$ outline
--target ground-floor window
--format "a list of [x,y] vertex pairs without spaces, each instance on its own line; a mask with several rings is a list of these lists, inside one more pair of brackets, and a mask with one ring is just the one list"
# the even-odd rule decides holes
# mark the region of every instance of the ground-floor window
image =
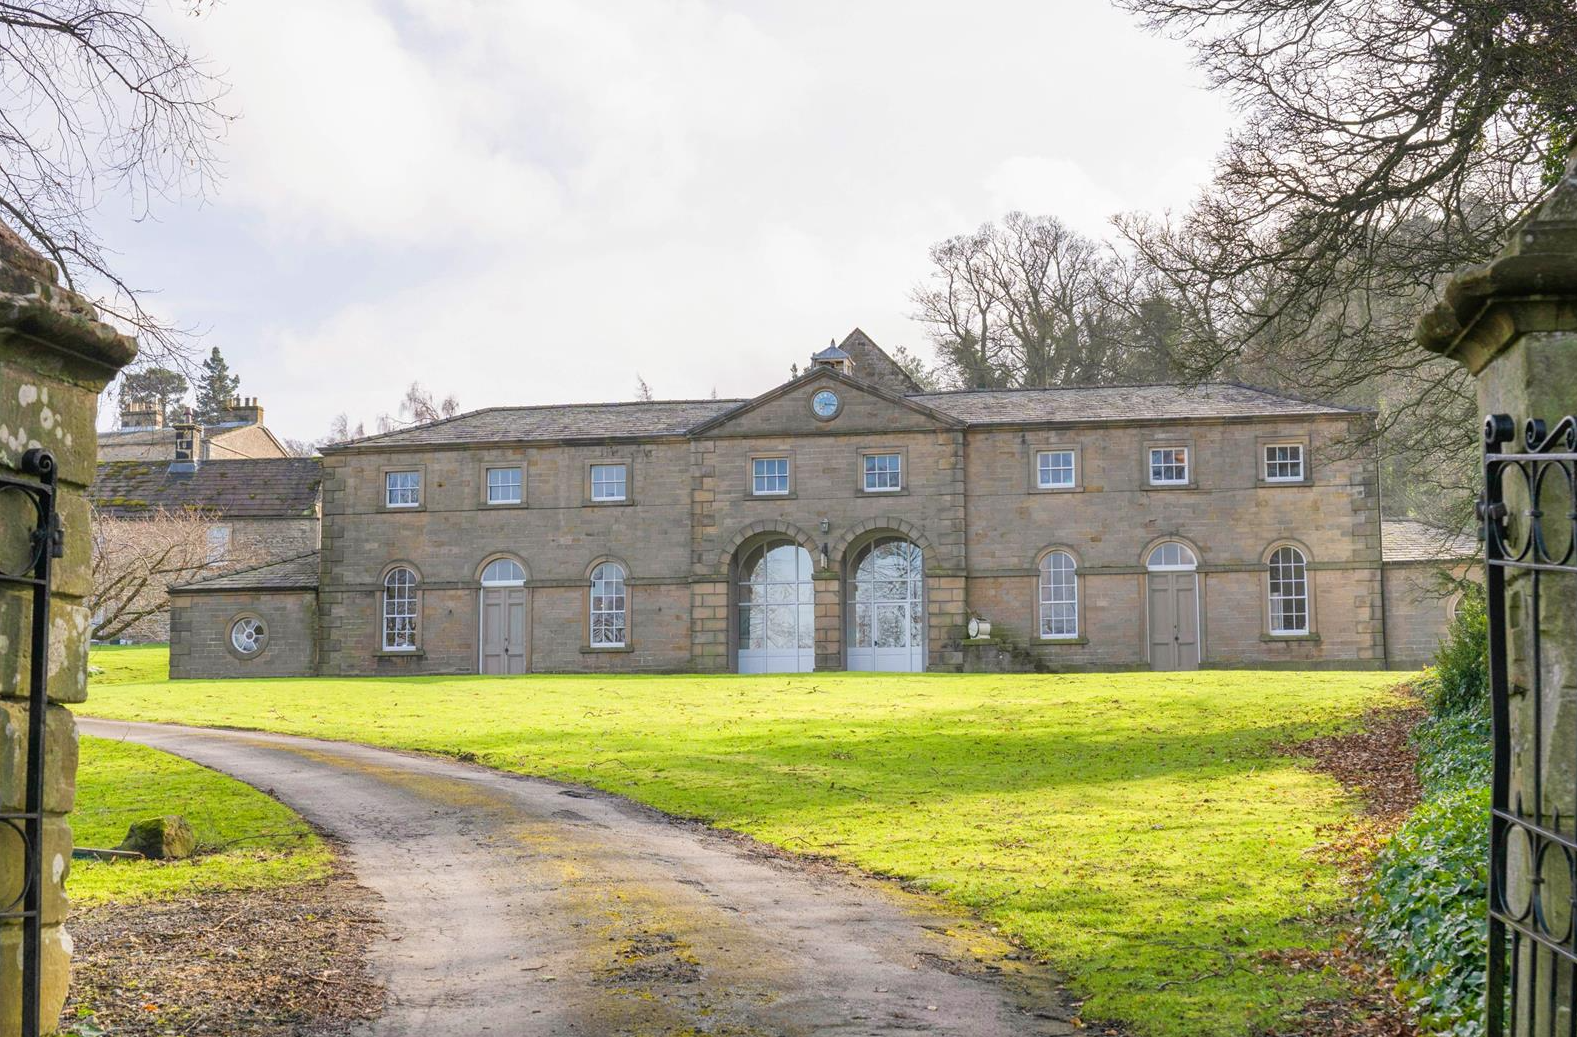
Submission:
[[413,650],[417,647],[417,577],[413,570],[403,567],[396,567],[387,574],[384,581],[383,610],[383,648],[390,651]]
[[627,608],[626,575],[622,567],[615,562],[605,562],[596,566],[591,577],[590,612],[590,644],[594,647],[625,647],[627,634]]
[[856,554],[849,586],[851,605],[850,669],[916,671],[925,669],[924,581],[923,556],[919,546],[903,538],[891,537],[876,540]]
[[1071,555],[1064,551],[1051,551],[1040,562],[1039,588],[1040,614],[1040,637],[1045,638],[1072,638],[1078,635],[1077,577],[1075,563]]
[[1270,626],[1272,634],[1306,634],[1309,629],[1309,605],[1306,558],[1301,551],[1288,545],[1275,550],[1269,561],[1269,602]]

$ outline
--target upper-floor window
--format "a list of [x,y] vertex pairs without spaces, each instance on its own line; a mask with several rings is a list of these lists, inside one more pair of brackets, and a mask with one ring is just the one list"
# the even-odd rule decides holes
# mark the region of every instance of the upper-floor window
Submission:
[[420,505],[421,483],[421,472],[414,470],[392,471],[386,473],[386,506],[390,508],[407,507],[416,507]]
[[1299,442],[1288,444],[1266,444],[1263,449],[1263,477],[1268,482],[1295,482],[1304,480],[1304,447]]
[[1040,562],[1040,637],[1044,639],[1078,637],[1077,575],[1075,563],[1071,555],[1063,551],[1051,551]]
[[1069,448],[1037,452],[1037,484],[1039,488],[1046,489],[1071,487],[1075,485],[1075,452]]
[[627,499],[627,466],[623,463],[607,463],[591,465],[591,500],[600,502],[623,501]]
[[622,567],[615,562],[603,562],[592,571],[589,609],[590,627],[590,644],[594,647],[625,647],[627,632],[626,576]]
[[1271,556],[1269,562],[1269,601],[1270,629],[1273,634],[1306,634],[1309,630],[1309,602],[1306,559],[1302,552],[1293,547],[1287,546],[1277,549]]
[[781,495],[789,493],[789,460],[785,457],[773,457],[752,459],[752,495]]
[[388,651],[408,651],[417,649],[417,577],[413,570],[405,567],[396,567],[387,574],[384,581],[383,610],[383,648]]
[[1189,469],[1188,448],[1180,446],[1149,448],[1149,481],[1151,485],[1186,485],[1189,481]]
[[902,489],[902,455],[898,453],[872,453],[863,455],[863,489],[868,492],[890,492]]
[[223,524],[210,526],[206,529],[207,553],[207,561],[211,564],[221,562],[228,556],[231,542],[231,527]]
[[522,469],[516,466],[492,467],[487,469],[487,504],[519,504],[522,500]]

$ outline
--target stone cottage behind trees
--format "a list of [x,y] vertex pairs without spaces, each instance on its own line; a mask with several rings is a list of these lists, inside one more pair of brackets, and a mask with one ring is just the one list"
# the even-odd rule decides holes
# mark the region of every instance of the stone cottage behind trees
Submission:
[[[322,550],[172,588],[173,676],[678,671],[939,670],[1414,666],[1427,658],[1421,645],[1444,629],[1451,603],[1442,593],[1388,580],[1375,459],[1345,448],[1373,426],[1374,414],[1230,383],[925,392],[862,331],[814,355],[806,372],[753,398],[491,408],[324,448]],[[1427,632],[1392,643],[1387,626]]]

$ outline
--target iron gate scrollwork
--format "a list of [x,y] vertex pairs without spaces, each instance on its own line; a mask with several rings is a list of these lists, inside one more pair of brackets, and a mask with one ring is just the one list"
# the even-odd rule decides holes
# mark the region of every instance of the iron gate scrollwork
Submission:
[[7,829],[21,840],[23,864],[21,889],[10,903],[0,903],[0,923],[20,921],[22,930],[21,1037],[37,1037],[42,1032],[41,1001],[44,785],[45,769],[44,753],[49,649],[49,609],[52,562],[61,556],[63,540],[57,508],[56,464],[51,454],[35,447],[25,453],[20,464],[24,479],[0,471],[0,497],[19,493],[30,502],[36,519],[26,538],[24,565],[13,573],[5,567],[12,559],[0,558],[0,588],[19,586],[31,590],[31,617],[25,785],[21,811],[9,810],[0,802],[0,835]]
[[1489,953],[1486,1003],[1490,1036],[1577,1035],[1577,766],[1577,639],[1570,636],[1577,604],[1577,419],[1566,415],[1550,430],[1541,419],[1528,420],[1522,429],[1522,452],[1509,452],[1519,431],[1510,415],[1488,416],[1484,430],[1484,492],[1478,507],[1485,552],[1494,761],[1493,765],[1489,892]]

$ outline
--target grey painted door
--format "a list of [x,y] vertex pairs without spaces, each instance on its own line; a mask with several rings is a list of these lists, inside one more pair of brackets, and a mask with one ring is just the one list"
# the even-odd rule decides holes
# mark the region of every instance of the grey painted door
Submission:
[[1186,571],[1148,573],[1148,632],[1151,667],[1156,670],[1195,670],[1199,665],[1197,573]]
[[521,674],[526,672],[529,644],[529,630],[527,620],[527,590],[522,587],[485,587],[481,593],[481,674]]

